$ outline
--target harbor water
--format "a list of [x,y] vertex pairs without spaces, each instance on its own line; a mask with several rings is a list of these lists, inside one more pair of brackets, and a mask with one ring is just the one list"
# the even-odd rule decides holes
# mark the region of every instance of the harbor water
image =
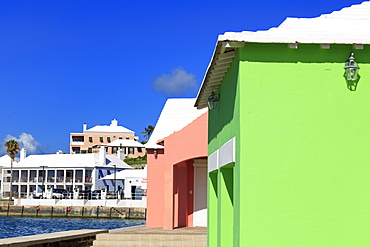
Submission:
[[39,234],[63,231],[85,229],[113,229],[145,224],[145,220],[116,219],[107,219],[85,218],[46,218],[24,217],[0,217],[0,239],[7,238],[16,237]]

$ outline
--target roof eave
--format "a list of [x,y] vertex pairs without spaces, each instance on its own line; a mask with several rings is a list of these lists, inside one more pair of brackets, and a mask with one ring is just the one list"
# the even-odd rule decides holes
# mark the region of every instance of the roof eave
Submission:
[[207,107],[207,102],[208,98],[212,91],[217,91],[220,84],[229,67],[232,60],[235,55],[235,51],[237,48],[244,47],[245,42],[233,41],[229,41],[223,40],[219,38],[215,48],[211,61],[207,69],[206,73],[204,77],[196,99],[195,106],[198,109],[202,109]]
[[233,40],[227,39],[226,35],[220,35],[218,40],[210,63],[208,67],[197,96],[196,101],[194,106],[198,109],[202,109],[207,107],[208,102],[207,101],[212,91],[217,91],[230,65],[235,54],[236,49],[239,48],[244,47],[246,43],[267,43],[274,44],[272,43],[281,44],[325,44],[342,44],[358,46],[361,45],[366,45],[370,44],[370,42],[337,42],[333,41],[328,43],[328,40],[320,40],[320,42],[309,41],[305,42],[303,41],[299,42],[294,39],[287,40],[283,41],[271,41],[267,40],[263,41],[252,41],[232,39]]

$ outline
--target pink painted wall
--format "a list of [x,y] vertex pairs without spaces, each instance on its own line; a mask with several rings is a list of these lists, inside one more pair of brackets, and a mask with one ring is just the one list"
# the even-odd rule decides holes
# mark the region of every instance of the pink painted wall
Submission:
[[147,210],[147,228],[163,227],[165,229],[171,229],[184,226],[192,226],[193,220],[192,216],[193,210],[193,195],[188,192],[194,190],[194,176],[193,159],[198,158],[207,158],[207,137],[208,113],[205,113],[181,130],[165,138],[164,139],[164,150],[159,151],[156,157],[151,149],[148,150],[148,187]]

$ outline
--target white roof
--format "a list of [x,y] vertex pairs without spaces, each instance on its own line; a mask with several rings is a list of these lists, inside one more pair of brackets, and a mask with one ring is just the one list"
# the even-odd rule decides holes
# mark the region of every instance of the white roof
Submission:
[[[9,155],[2,155],[4,156],[0,157],[0,167],[5,166],[10,166],[11,159]],[[16,162],[15,160],[13,164],[16,164]]]
[[126,147],[144,147],[144,145],[139,142],[134,140],[118,139],[106,145],[108,146],[121,147],[119,146]]
[[363,3],[344,8],[339,11],[335,11],[329,14],[324,14],[315,18],[288,18],[278,27],[263,31],[258,31],[254,32],[250,31],[236,32],[228,32],[219,36],[219,41],[239,41],[246,42],[269,43],[306,43],[329,44],[370,44],[370,1],[365,1]]
[[110,125],[98,125],[89,129],[85,130],[84,133],[98,133],[127,133],[134,134],[134,132],[122,126],[118,126],[118,121],[114,119],[115,120],[112,120]]
[[280,26],[272,28],[268,30],[258,31],[228,32],[219,36],[214,53],[200,88],[195,105],[199,109],[207,107],[207,100],[212,91],[217,91],[219,85],[229,67],[230,63],[235,55],[235,48],[242,47],[247,43],[279,43],[296,44],[300,43],[311,44],[354,44],[359,45],[366,44],[370,44],[370,0],[363,3],[344,8],[340,10],[314,18],[287,18]]
[[[31,167],[38,168],[43,166],[48,167],[68,168],[77,167],[114,167],[115,164],[117,168],[131,169],[133,168],[113,155],[106,155],[106,165],[100,164],[99,159],[99,153],[93,153],[91,154],[55,154],[33,155],[29,155],[23,160],[18,163],[14,164],[14,168]],[[9,164],[3,167],[8,167],[11,165]]]
[[148,141],[145,145],[146,148],[164,148],[162,146],[155,144],[160,140],[180,130],[186,126],[207,111],[207,109],[203,109],[199,110],[194,107],[195,98],[173,98],[167,100],[164,106],[156,124],[153,132]]
[[118,180],[123,180],[129,178],[147,178],[147,167],[146,165],[144,169],[140,169],[124,170],[116,173],[116,175],[112,174],[106,176],[101,179],[108,180],[114,180],[115,177],[117,181]]

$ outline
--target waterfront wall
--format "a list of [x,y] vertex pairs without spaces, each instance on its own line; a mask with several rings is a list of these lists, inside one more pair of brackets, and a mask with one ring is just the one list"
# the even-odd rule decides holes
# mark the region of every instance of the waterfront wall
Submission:
[[18,247],[23,246],[34,247],[47,246],[52,247],[67,246],[71,246],[88,247],[93,245],[93,241],[96,239],[96,235],[103,233],[107,233],[109,230],[92,230],[85,229],[81,230],[75,230],[60,232],[51,233],[35,235],[18,237],[12,238],[0,239],[0,246],[7,247]]
[[14,205],[35,206],[42,206],[40,205],[49,206],[76,206],[89,207],[100,206],[104,207],[131,208],[146,208],[146,197],[142,197],[142,200],[132,200],[128,199],[122,200],[115,199],[99,200],[89,200],[77,199],[79,200],[71,199],[14,199]]
[[36,217],[68,217],[91,218],[110,218],[133,219],[146,219],[146,208],[119,208],[113,207],[91,206],[83,207],[85,206],[30,206],[10,205],[6,205],[2,204],[0,207],[0,216]]

